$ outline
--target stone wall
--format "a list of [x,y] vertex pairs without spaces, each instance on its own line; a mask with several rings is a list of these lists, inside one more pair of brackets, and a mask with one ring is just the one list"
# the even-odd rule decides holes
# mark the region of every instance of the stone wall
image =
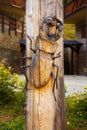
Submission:
[[12,30],[10,35],[8,34],[8,30],[6,30],[6,27],[4,32],[3,34],[0,30],[0,63],[1,63],[5,64],[6,68],[7,66],[11,66],[12,67],[12,71],[15,72],[21,73],[20,72],[20,47],[19,43],[18,43],[21,37],[21,34],[19,33],[18,32],[16,37],[15,35],[15,32],[13,31]]

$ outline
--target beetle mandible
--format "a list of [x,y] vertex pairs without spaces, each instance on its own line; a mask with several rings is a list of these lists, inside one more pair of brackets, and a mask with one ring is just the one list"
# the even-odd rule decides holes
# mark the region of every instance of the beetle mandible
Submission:
[[[52,78],[53,76],[54,81],[53,86],[53,92],[55,100],[56,100],[54,92],[54,91],[55,84],[57,88],[58,86],[57,80],[58,74],[58,67],[55,63],[55,59],[59,57],[60,57],[60,52],[56,53],[56,52],[58,48],[58,44],[57,40],[59,40],[61,38],[63,29],[63,24],[60,19],[56,18],[56,16],[50,17],[52,16],[49,16],[45,17],[42,21],[42,22],[40,26],[39,34],[36,39],[35,48],[34,50],[32,46],[33,42],[32,44],[32,39],[27,35],[28,39],[29,37],[30,43],[30,49],[33,53],[34,54],[30,57],[26,57],[28,56],[24,57],[27,59],[27,58],[31,59],[30,66],[29,64],[30,70],[30,83],[36,87],[37,88],[38,88],[45,86],[49,81],[51,76]],[[55,67],[56,69],[56,75],[55,72],[53,71]]]

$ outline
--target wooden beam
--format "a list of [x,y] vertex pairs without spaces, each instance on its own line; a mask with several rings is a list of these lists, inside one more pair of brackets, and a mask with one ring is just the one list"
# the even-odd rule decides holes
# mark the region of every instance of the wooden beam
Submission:
[[77,47],[77,75],[79,75],[79,55],[80,47]]
[[10,20],[9,18],[9,27],[8,32],[10,36],[11,31],[11,27]]
[[17,20],[14,20],[15,23],[14,28],[15,32],[15,36],[17,36]]
[[21,36],[23,40],[24,37],[24,22],[22,22],[22,33]]
[[[27,68],[26,69],[27,83],[26,90],[27,88],[26,95],[26,129],[29,130],[64,130],[66,129],[65,120],[65,105],[64,92],[63,71],[63,44],[61,34],[62,36],[62,31],[63,13],[63,1],[57,0],[27,0],[26,3],[26,55],[25,60],[26,58],[26,64]],[[57,53],[60,54],[60,58],[55,58],[55,62],[51,56],[52,55],[55,57],[57,57]],[[55,35],[56,33],[55,38],[54,37],[54,33]],[[28,68],[29,64],[31,66]],[[57,38],[59,39],[54,39]],[[31,59],[32,56],[32,61]]]
[[2,33],[4,33],[4,16],[2,16]]
[[24,17],[25,13],[25,11],[26,10],[15,7],[7,5],[1,4],[0,5],[0,11],[6,13],[4,14],[9,14],[11,16],[13,14],[17,16],[15,17]]
[[73,49],[71,49],[71,74],[73,74]]

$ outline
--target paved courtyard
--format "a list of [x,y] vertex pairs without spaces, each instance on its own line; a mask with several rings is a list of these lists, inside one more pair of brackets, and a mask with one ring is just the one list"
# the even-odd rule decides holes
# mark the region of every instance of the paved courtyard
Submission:
[[87,76],[83,76],[69,75],[65,75],[64,78],[64,83],[67,88],[67,92],[66,95],[70,95],[71,94],[74,92],[79,92],[84,93],[82,92],[87,91],[87,89],[83,89],[86,88],[87,88]]

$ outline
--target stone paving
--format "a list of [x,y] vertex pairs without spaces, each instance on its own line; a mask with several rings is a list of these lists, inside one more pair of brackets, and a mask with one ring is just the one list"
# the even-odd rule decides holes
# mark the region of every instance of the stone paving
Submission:
[[75,92],[78,93],[76,92],[80,93],[84,93],[82,92],[87,91],[87,89],[83,89],[86,88],[87,88],[87,76],[83,76],[69,75],[65,75],[64,78],[64,83],[67,88],[67,92],[66,95],[69,95]]

